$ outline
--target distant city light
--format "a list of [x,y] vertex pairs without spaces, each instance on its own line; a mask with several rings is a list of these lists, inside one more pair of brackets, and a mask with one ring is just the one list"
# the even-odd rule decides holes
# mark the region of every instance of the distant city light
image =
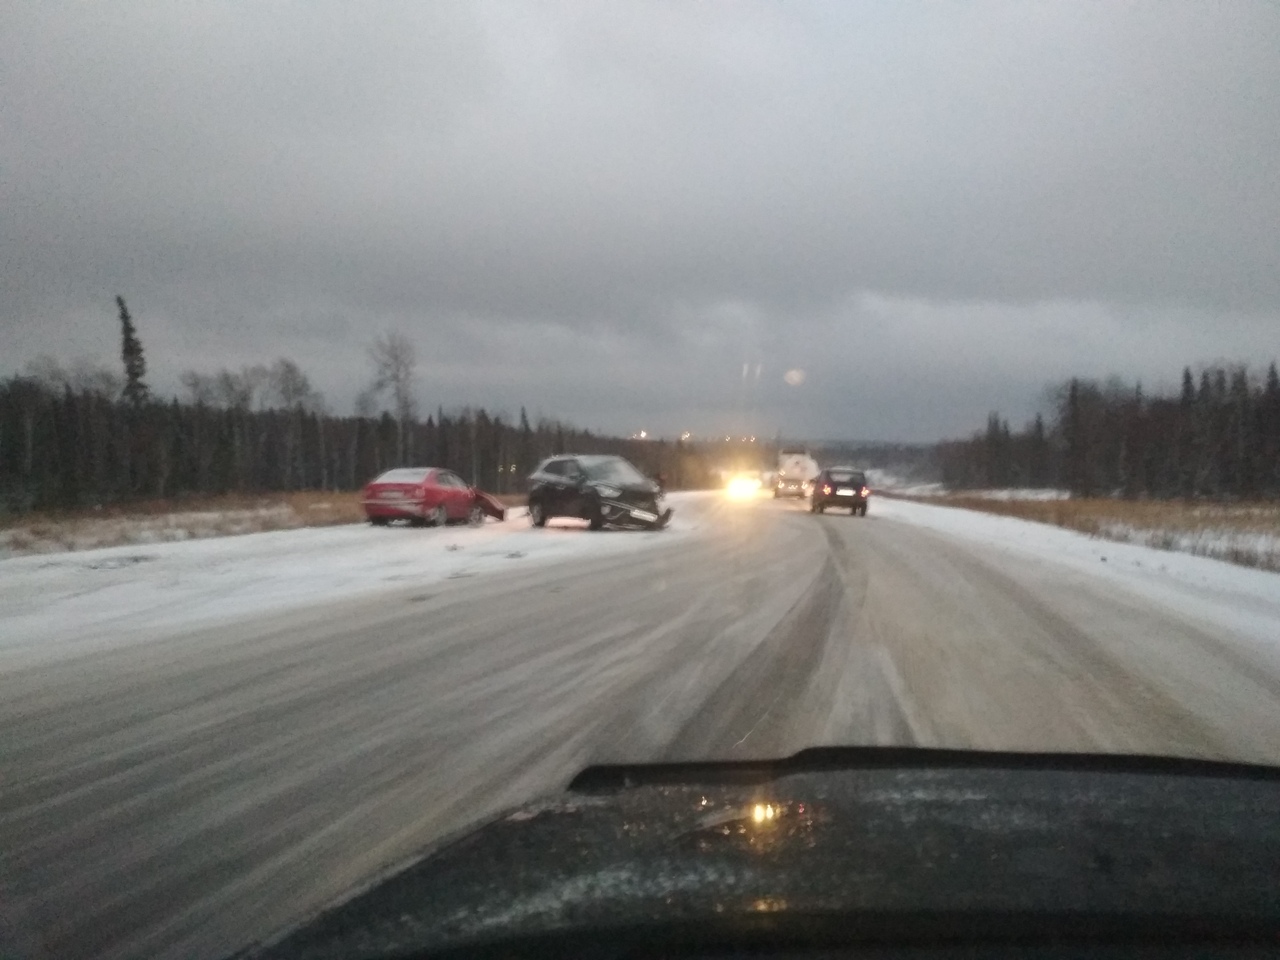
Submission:
[[690,440],[692,435],[690,431],[684,431],[681,435],[681,440],[686,441]]

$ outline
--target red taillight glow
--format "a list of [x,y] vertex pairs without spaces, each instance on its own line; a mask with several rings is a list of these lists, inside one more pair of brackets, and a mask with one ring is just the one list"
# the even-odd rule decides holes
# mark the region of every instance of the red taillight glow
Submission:
[[868,496],[870,492],[869,488],[863,487],[860,494],[864,497]]
[[824,485],[822,489],[824,495],[830,495],[832,488],[828,485]]

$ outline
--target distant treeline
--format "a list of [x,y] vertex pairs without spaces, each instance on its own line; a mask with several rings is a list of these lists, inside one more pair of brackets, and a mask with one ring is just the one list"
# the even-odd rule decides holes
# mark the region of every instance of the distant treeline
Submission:
[[1202,368],[1198,378],[1186,367],[1177,395],[1147,396],[1139,385],[1074,379],[1055,390],[1053,410],[1048,423],[1041,415],[1017,433],[997,414],[990,415],[986,429],[967,440],[941,443],[937,453],[943,482],[951,488],[1000,487],[1059,487],[1079,496],[1258,498],[1280,498],[1280,380],[1274,361],[1262,377],[1256,377],[1244,366]]
[[122,398],[111,383],[83,379],[59,384],[32,376],[16,376],[0,383],[0,509],[6,512],[85,507],[140,499],[317,489],[351,492],[388,467],[411,464],[447,467],[491,492],[515,492],[542,457],[563,451],[613,453],[626,456],[651,475],[664,474],[672,488],[704,486],[712,482],[704,457],[689,445],[660,441],[636,441],[603,436],[544,419],[532,426],[523,411],[513,423],[479,409],[401,420],[387,412],[371,416],[333,416],[300,395],[294,404],[255,409],[231,396],[220,402]]

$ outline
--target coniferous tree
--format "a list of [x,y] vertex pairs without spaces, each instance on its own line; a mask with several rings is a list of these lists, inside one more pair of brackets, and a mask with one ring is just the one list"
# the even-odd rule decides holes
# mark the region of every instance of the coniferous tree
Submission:
[[935,454],[944,484],[955,488],[1010,485],[1063,486],[1076,495],[1121,495],[1131,497],[1207,496],[1236,498],[1280,496],[1280,376],[1273,362],[1260,384],[1243,365],[1205,367],[1197,378],[1185,367],[1179,393],[1148,396],[1139,384],[1128,386],[1116,378],[1104,384],[1075,378],[1056,390],[1055,418],[1048,426],[1039,418],[1015,435],[996,412],[988,416],[987,429],[966,440],[939,443]]
[[122,331],[122,358],[125,375],[125,382],[122,393],[124,399],[137,407],[149,398],[149,389],[143,379],[146,372],[146,364],[142,346],[137,334],[123,296],[117,296],[116,301],[118,308]]
[[1188,365],[1183,371],[1179,404],[1177,434],[1177,448],[1178,492],[1181,496],[1188,497],[1194,493],[1196,469],[1195,454],[1195,437],[1196,389],[1191,369]]
[[1260,492],[1268,496],[1280,496],[1280,375],[1277,371],[1277,365],[1273,360],[1268,369],[1264,386],[1258,401],[1256,418],[1258,426],[1259,452],[1257,468]]

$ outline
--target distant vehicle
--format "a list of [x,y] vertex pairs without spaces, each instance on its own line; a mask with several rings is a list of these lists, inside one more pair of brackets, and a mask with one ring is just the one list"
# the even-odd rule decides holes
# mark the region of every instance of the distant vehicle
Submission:
[[788,497],[803,498],[808,496],[811,483],[820,471],[819,466],[806,449],[799,447],[788,447],[782,449],[779,454],[776,480],[774,484],[774,498]]
[[561,455],[544,460],[529,478],[529,513],[533,526],[542,528],[551,517],[573,517],[587,520],[594,531],[607,525],[661,530],[669,521],[673,511],[660,505],[663,495],[660,485],[647,477],[623,457],[602,455]]
[[670,763],[588,768],[563,792],[495,817],[247,955],[264,960],[313,960],[320,957],[394,958],[439,956],[465,960],[575,956],[610,958],[805,957],[1274,957],[1280,925],[1280,768],[1122,755],[1014,754],[899,748],[814,748],[782,760]]
[[754,498],[762,488],[763,484],[759,473],[748,471],[741,471],[731,476],[726,485],[726,491],[731,498],[738,499]]
[[441,526],[454,521],[466,521],[478,526],[488,515],[500,520],[505,519],[505,507],[491,496],[470,486],[454,473],[446,469],[427,467],[408,467],[389,470],[368,483],[363,489],[362,502],[367,519],[375,526],[384,526],[395,520],[406,520],[414,526],[428,525]]
[[849,508],[852,515],[866,515],[868,502],[871,493],[865,473],[850,467],[838,466],[822,470],[812,486],[810,512],[823,513],[828,506]]

